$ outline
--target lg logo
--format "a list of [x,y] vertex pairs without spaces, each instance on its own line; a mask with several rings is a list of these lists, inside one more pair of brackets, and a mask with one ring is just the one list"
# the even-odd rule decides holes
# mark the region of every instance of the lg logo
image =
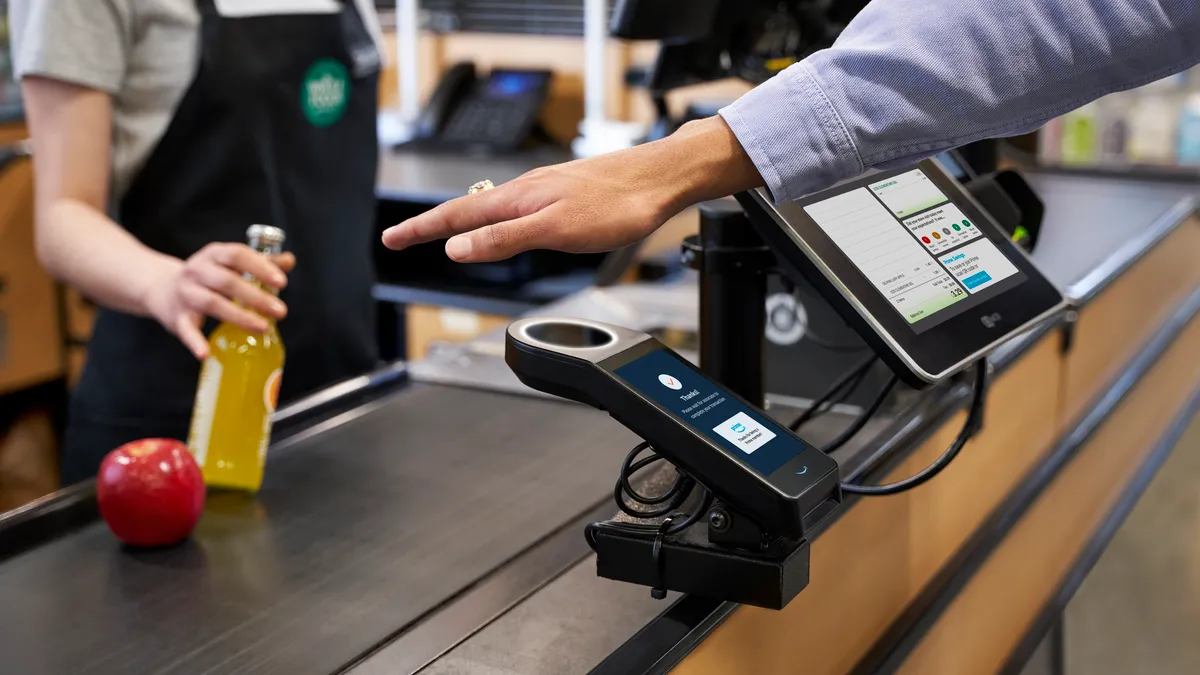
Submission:
[[992,313],[994,314],[981,316],[980,319],[981,323],[986,327],[990,329],[995,327],[1002,319],[1001,314],[997,313]]

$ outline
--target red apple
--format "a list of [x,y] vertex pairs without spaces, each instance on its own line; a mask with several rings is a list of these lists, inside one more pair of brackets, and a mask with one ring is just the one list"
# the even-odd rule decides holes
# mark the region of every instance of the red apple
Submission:
[[151,438],[130,442],[110,452],[102,462],[97,481],[97,500],[100,513],[115,536],[125,544],[141,547],[159,547],[177,543],[189,536],[201,516],[205,500],[205,486],[202,473],[184,443],[171,439]]

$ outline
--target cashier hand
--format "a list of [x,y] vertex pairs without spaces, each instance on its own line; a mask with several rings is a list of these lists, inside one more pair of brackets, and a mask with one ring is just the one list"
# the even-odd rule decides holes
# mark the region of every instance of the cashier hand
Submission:
[[666,139],[617,152],[538,169],[496,188],[455,199],[384,231],[383,244],[396,251],[416,244],[447,238],[446,255],[458,262],[492,262],[535,248],[577,253],[609,251],[642,239],[689,205],[762,185],[762,179],[728,126],[720,117],[691,122]]
[[286,273],[295,266],[295,257],[289,252],[271,260],[242,243],[211,243],[184,261],[174,260],[147,299],[147,306],[153,316],[168,330],[177,336],[198,359],[207,358],[209,349],[208,341],[200,330],[206,316],[231,323],[254,333],[262,333],[268,328],[264,315],[281,320],[286,314],[286,307],[282,301],[243,278],[243,274],[248,274],[274,289],[282,289],[287,283]]

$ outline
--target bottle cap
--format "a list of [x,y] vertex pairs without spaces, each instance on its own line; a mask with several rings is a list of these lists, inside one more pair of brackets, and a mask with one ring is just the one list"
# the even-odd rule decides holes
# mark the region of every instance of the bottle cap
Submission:
[[253,224],[247,229],[246,236],[251,247],[258,249],[276,249],[281,247],[286,237],[284,231],[277,227],[261,224]]

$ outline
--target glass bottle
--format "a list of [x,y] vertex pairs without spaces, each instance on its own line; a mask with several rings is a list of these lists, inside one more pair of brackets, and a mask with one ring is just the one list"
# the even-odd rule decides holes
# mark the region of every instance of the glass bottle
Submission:
[[[268,328],[263,334],[257,334],[223,321],[209,336],[210,354],[203,364],[195,400],[188,445],[203,473],[207,486],[255,493],[261,486],[271,429],[271,416],[276,407],[285,357],[285,351],[274,320],[267,317]],[[252,225],[247,231],[248,244],[263,255],[274,256],[281,254],[285,234],[281,229],[265,225]],[[271,288],[247,276],[259,288],[272,292]]]

